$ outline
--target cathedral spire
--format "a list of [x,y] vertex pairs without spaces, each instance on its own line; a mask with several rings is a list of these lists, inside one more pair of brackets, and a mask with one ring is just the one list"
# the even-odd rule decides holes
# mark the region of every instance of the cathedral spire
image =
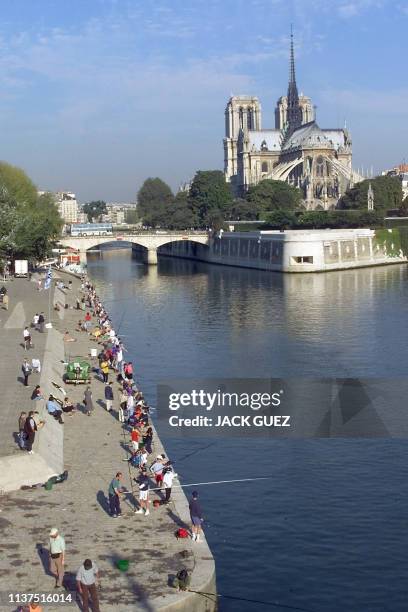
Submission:
[[286,135],[288,136],[302,124],[302,112],[299,103],[299,98],[296,81],[295,66],[294,44],[293,29],[291,24],[290,59],[290,68],[287,101],[287,130]]
[[293,28],[293,25],[291,23],[291,31],[290,38],[291,36],[290,51],[290,72],[289,85],[293,84],[296,88],[295,64],[294,51]]

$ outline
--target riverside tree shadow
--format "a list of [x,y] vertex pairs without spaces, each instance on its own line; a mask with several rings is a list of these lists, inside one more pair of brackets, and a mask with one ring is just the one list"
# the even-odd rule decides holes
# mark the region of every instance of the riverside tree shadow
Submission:
[[[149,601],[148,595],[144,587],[131,575],[127,574],[127,578],[128,586],[129,590],[132,594],[141,608],[147,612],[155,612],[155,610]],[[113,568],[119,572],[120,571],[117,567],[118,561],[122,560],[124,557],[115,552],[110,555],[109,561],[111,562]],[[109,590],[104,588],[103,591],[108,594]]]

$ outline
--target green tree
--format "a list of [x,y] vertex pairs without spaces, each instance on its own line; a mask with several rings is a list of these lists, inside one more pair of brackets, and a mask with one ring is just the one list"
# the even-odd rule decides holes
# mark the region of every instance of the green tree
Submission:
[[357,184],[346,192],[339,201],[338,208],[343,209],[367,209],[367,194],[370,182],[374,193],[374,208],[385,211],[391,209],[399,209],[402,204],[402,189],[401,182],[398,177],[383,176],[379,176],[372,179],[367,179]]
[[145,180],[137,195],[137,208],[139,216],[142,218],[144,225],[151,227],[165,226],[168,213],[168,208],[174,197],[170,187],[158,177],[154,178],[149,178]]
[[140,221],[137,209],[136,207],[130,207],[126,209],[125,214],[125,223],[130,224],[135,224],[139,222]]
[[0,162],[0,189],[3,193],[3,197],[7,198],[8,197],[20,205],[27,204],[35,204],[38,196],[36,187],[31,180],[22,169],[11,165],[5,162]]
[[267,225],[273,228],[284,229],[292,228],[297,226],[297,219],[295,213],[289,210],[276,209],[276,210],[264,214],[264,219]]
[[106,202],[101,200],[96,201],[92,201],[83,205],[83,212],[87,215],[88,221],[92,223],[94,219],[101,220],[102,215],[107,213]]
[[31,259],[43,259],[51,253],[51,249],[58,238],[63,224],[59,214],[52,195],[48,194],[39,195],[35,186],[23,170],[2,162],[0,166],[0,250],[3,257],[8,256],[16,258],[21,257]]
[[166,227],[175,230],[182,230],[197,227],[198,223],[197,217],[190,205],[188,192],[183,191],[177,193],[172,203],[168,208],[168,217],[166,223]]
[[221,224],[231,208],[232,202],[232,198],[230,186],[225,180],[223,172],[217,170],[213,171],[198,171],[195,176],[192,182],[189,193],[189,201],[191,209],[196,216],[201,227],[211,227],[214,229]]
[[299,189],[288,184],[282,181],[277,181],[270,179],[266,179],[254,186],[250,187],[247,193],[247,201],[251,203],[257,210],[261,211],[284,210],[294,210],[300,206],[302,199],[302,193]]
[[260,209],[256,204],[245,199],[237,198],[232,201],[230,210],[228,211],[226,219],[231,220],[240,221],[247,220],[257,220]]

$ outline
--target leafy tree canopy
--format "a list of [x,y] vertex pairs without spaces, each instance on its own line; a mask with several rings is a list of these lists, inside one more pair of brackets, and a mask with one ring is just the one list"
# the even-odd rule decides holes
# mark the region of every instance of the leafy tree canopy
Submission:
[[168,212],[168,206],[173,200],[174,196],[169,186],[159,178],[149,178],[145,180],[137,195],[137,208],[139,216],[143,219],[143,223],[148,226],[153,227],[161,226],[165,224]]
[[37,189],[35,185],[22,169],[11,165],[5,162],[0,162],[0,189],[3,193],[4,197],[9,200],[13,200],[21,205],[25,204],[32,205],[36,203],[38,198]]
[[237,198],[231,202],[231,207],[226,216],[228,220],[242,221],[245,220],[256,220],[260,211],[259,206],[245,199]]
[[219,225],[220,220],[224,219],[232,204],[232,198],[230,186],[225,180],[223,172],[216,170],[211,171],[198,171],[195,176],[192,182],[189,193],[189,201],[192,211],[196,216],[201,227],[211,227],[215,228],[214,224]]
[[402,189],[401,182],[398,177],[383,176],[379,176],[372,179],[367,179],[359,183],[345,193],[339,201],[338,208],[343,209],[367,209],[367,194],[370,182],[371,183],[374,195],[374,208],[384,210],[400,208],[402,203]]
[[277,181],[270,179],[266,179],[254,186],[250,187],[247,193],[247,201],[251,203],[254,207],[260,211],[285,210],[294,210],[301,205],[302,198],[302,194],[300,190],[282,181]]
[[106,214],[107,210],[106,206],[106,202],[101,200],[92,201],[83,205],[83,211],[87,216],[89,222],[93,222],[94,219],[98,219],[100,220],[103,214]]
[[168,217],[166,225],[169,229],[178,230],[193,228],[197,227],[198,223],[198,220],[196,215],[192,209],[189,202],[189,193],[184,191],[185,192],[178,192],[170,206],[169,205],[167,215]]
[[62,222],[52,195],[50,194],[39,195],[35,186],[23,170],[11,166],[4,162],[0,162],[0,254],[3,258],[7,257],[35,259],[42,259],[49,255],[54,242],[58,239],[62,226]]

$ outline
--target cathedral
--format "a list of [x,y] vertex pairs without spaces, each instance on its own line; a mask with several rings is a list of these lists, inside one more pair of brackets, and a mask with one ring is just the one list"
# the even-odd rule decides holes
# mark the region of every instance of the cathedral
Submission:
[[315,111],[310,98],[298,93],[296,81],[293,37],[291,33],[290,56],[290,74],[287,95],[279,98],[275,111],[275,129],[262,129],[261,105],[257,97],[247,96],[232,96],[228,102],[225,113],[224,164],[225,179],[232,185],[234,195],[242,197],[251,185],[255,185],[265,179],[281,180],[297,187],[303,192],[303,208],[310,210],[335,208],[339,199],[347,189],[364,178],[352,170],[352,143],[348,129],[321,129],[315,121]]

